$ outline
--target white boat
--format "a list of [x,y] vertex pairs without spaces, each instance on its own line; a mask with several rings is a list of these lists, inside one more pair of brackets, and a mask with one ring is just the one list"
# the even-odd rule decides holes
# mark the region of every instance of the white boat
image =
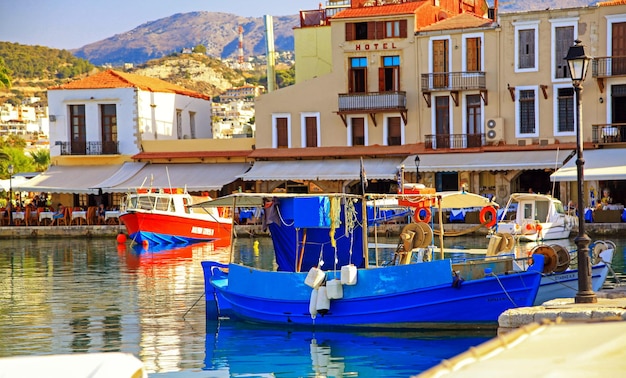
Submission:
[[498,220],[496,227],[497,232],[506,233],[513,235],[521,240],[532,241],[561,239],[568,238],[572,230],[578,227],[578,219],[575,215],[571,215],[566,212],[561,201],[549,195],[544,194],[522,193],[513,193]]

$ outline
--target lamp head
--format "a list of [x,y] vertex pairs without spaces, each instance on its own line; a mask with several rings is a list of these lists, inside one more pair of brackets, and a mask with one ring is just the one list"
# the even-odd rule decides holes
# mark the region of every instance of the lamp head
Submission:
[[12,164],[9,164],[7,168],[8,173],[11,175],[14,173],[14,168]]
[[572,80],[575,84],[580,84],[580,82],[584,81],[587,73],[589,64],[591,57],[587,56],[585,52],[584,46],[580,40],[576,40],[574,45],[569,48],[567,56],[564,58],[567,60],[570,76]]

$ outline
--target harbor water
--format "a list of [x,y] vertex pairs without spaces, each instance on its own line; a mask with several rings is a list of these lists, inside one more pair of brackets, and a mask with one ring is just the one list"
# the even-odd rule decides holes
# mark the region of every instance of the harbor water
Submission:
[[[165,250],[118,244],[114,238],[93,239],[18,239],[0,240],[0,357],[103,352],[130,352],[142,361],[150,377],[315,377],[319,376],[406,377],[420,372],[495,336],[496,331],[440,331],[436,332],[366,331],[337,332],[263,327],[238,324],[229,321],[207,322],[205,318],[203,273],[200,262],[207,259],[227,262],[231,249],[206,243]],[[256,239],[245,236],[236,239],[233,250],[236,258],[250,266],[265,267],[272,265],[271,242],[266,236]],[[618,274],[623,274],[626,238],[618,238],[614,267]],[[484,236],[454,238],[455,246],[485,246]],[[397,240],[380,238],[379,243],[396,244]],[[575,248],[571,239],[564,241],[570,249]]]

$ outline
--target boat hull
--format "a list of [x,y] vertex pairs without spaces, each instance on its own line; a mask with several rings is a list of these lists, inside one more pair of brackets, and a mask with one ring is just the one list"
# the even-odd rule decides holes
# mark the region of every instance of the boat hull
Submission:
[[182,216],[170,213],[141,212],[129,210],[119,217],[125,226],[131,241],[138,243],[142,243],[147,242],[153,244],[180,244],[220,240],[230,240],[232,227],[232,223],[220,222],[188,216]]
[[[463,282],[455,286],[450,260],[439,260],[426,263],[413,264],[358,270],[356,285],[343,285],[343,298],[331,300],[329,311],[311,316],[309,308],[312,289],[304,284],[307,273],[269,272],[230,263],[227,274],[213,263],[206,261],[202,263],[205,273],[205,282],[207,297],[207,315],[217,309],[217,316],[226,316],[249,322],[284,325],[315,326],[418,328],[462,328],[473,326],[496,327],[498,315],[511,308],[531,306],[536,296],[541,275],[535,270],[513,274],[493,276]],[[334,273],[327,273],[327,278],[332,279]]]

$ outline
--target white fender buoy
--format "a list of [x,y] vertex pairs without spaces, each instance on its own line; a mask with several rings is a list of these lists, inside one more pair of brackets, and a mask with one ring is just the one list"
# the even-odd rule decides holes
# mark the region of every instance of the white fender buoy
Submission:
[[327,290],[326,286],[321,286],[316,290],[318,291],[316,301],[316,312],[321,314],[323,315],[327,313],[330,307],[330,301],[327,295]]
[[312,319],[315,319],[317,314],[317,305],[318,289],[313,289],[311,293],[310,301],[309,306],[309,311]]
[[323,283],[325,276],[324,272],[320,269],[316,267],[312,267],[309,271],[305,279],[305,284],[315,289],[316,289]]
[[341,272],[341,282],[342,284],[351,285],[355,285],[357,282],[357,269],[355,265],[351,264],[343,266],[342,265]]

